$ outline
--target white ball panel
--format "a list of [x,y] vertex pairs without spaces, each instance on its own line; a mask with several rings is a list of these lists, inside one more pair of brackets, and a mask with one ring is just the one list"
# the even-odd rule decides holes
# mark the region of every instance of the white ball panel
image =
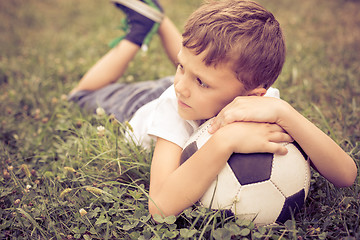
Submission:
[[236,200],[236,197],[241,187],[241,186],[228,164],[227,164],[218,175],[217,178],[211,185],[200,200],[200,201],[204,206],[209,207],[212,201],[211,209],[230,209]]
[[304,158],[300,151],[292,144],[287,144],[286,147],[288,149],[288,153],[285,155],[274,155],[273,167],[272,171],[271,180],[280,190],[286,197],[288,197],[301,190],[307,187],[306,184],[309,180],[310,171],[309,164]]
[[251,220],[255,218],[254,223],[261,225],[262,224],[267,224],[274,223],[279,215],[282,209],[285,199],[284,197],[278,190],[270,181],[242,186],[239,193],[237,197],[238,199],[232,210],[240,217]]

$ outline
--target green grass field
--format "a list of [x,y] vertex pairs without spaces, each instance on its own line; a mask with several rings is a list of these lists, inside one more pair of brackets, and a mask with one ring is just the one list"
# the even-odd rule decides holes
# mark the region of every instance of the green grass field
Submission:
[[[180,216],[162,219],[160,224],[154,224],[147,210],[147,197],[151,152],[124,141],[122,137],[127,128],[107,116],[99,116],[81,111],[75,104],[67,102],[66,95],[81,77],[108,49],[107,43],[123,33],[116,28],[124,16],[107,1],[91,0],[70,1],[0,0],[0,225],[0,239],[231,239],[360,239],[360,177],[350,188],[338,189],[314,172],[312,177],[310,194],[302,211],[283,225],[256,227],[250,222],[238,219],[226,220],[218,214],[202,208],[187,209]],[[282,97],[329,135],[360,165],[360,0],[321,0],[315,1],[261,0],[260,3],[273,12],[283,27],[287,43],[287,59],[282,73],[275,86],[280,89]],[[147,53],[139,53],[121,81],[156,79],[174,73],[174,69],[161,48],[159,38],[155,37]],[[189,14],[200,5],[200,0],[161,0],[166,12],[180,29]],[[105,133],[99,134],[97,126],[105,126]]]

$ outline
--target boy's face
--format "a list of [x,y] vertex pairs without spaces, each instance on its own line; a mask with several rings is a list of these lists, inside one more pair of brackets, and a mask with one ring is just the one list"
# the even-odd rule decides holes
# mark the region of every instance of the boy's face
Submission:
[[179,62],[174,81],[175,89],[178,101],[178,112],[183,119],[190,120],[199,120],[208,119],[218,114],[220,110],[232,101],[235,97],[250,94],[244,88],[243,84],[238,80],[236,78],[229,64],[218,64],[216,67],[212,66],[206,66],[202,60],[203,58],[204,52],[198,55],[196,55],[189,49],[182,47],[178,55],[178,60]]

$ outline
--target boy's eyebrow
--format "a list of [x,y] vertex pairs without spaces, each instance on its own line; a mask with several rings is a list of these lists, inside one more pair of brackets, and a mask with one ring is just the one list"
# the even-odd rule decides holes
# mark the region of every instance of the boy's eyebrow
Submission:
[[178,54],[177,57],[177,59],[175,63],[177,65],[181,64],[182,66],[184,63],[184,62],[181,58],[180,56],[182,55]]
[[180,64],[180,59],[181,53],[180,55],[181,51],[181,49],[177,55],[177,57],[176,64]]
[[[208,78],[206,76],[202,76],[197,72],[191,72],[191,74],[197,78],[202,80],[203,81],[208,82]],[[177,59],[176,63],[177,65],[181,64],[184,68],[185,67],[184,64],[184,63],[181,59],[181,51],[180,49],[178,56],[177,54]],[[197,69],[193,69],[193,71],[195,70]]]

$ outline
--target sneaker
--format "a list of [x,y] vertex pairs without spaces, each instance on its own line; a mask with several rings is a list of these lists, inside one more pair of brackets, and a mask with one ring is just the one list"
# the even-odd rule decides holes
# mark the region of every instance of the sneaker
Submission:
[[110,43],[110,46],[113,47],[119,43],[122,39],[126,39],[138,45],[146,48],[150,41],[152,37],[156,33],[161,22],[164,16],[162,12],[162,8],[156,0],[112,0],[116,7],[120,8],[125,13],[127,17],[121,29],[125,31],[126,35],[116,39]]
[[146,17],[155,22],[161,23],[160,22],[162,21],[163,17],[163,11],[161,7],[157,1],[155,0],[142,0],[144,1],[136,0],[112,0],[112,1],[117,7],[122,8],[121,6],[124,6]]

